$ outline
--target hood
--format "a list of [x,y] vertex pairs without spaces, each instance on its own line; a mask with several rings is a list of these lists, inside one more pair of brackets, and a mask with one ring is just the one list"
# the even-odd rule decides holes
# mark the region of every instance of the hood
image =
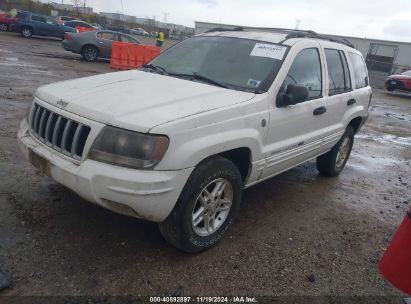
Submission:
[[390,79],[405,80],[411,80],[411,76],[407,75],[398,74],[396,75],[391,75],[387,78]]
[[95,121],[123,128],[141,132],[147,132],[152,128],[175,120],[243,102],[252,99],[256,94],[226,89],[206,84],[142,71],[134,70],[135,71],[116,72],[61,82],[41,87],[37,90],[36,95],[39,99],[70,112]]

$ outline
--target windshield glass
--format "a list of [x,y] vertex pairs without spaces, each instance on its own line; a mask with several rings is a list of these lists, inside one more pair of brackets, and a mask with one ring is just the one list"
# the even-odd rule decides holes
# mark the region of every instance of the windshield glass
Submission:
[[411,70],[409,71],[403,72],[402,75],[404,75],[411,76]]
[[150,62],[172,76],[176,77],[193,75],[201,77],[193,77],[192,80],[202,82],[207,79],[219,84],[230,89],[240,90],[261,93],[267,91],[278,72],[287,51],[287,47],[253,40],[245,39],[222,37],[210,37],[195,37],[186,40],[169,49]]

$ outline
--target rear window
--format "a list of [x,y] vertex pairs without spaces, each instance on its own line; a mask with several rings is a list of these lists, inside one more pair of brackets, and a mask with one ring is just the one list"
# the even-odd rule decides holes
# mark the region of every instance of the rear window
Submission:
[[363,58],[359,55],[354,53],[349,52],[349,56],[352,64],[353,66],[353,71],[355,83],[355,89],[359,89],[365,87],[369,85],[369,81],[368,79],[367,72]]

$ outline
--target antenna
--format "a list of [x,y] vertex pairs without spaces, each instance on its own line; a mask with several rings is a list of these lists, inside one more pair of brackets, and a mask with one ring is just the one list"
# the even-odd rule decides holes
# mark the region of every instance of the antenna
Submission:
[[296,19],[296,22],[295,29],[298,30],[300,25],[301,21],[300,19]]

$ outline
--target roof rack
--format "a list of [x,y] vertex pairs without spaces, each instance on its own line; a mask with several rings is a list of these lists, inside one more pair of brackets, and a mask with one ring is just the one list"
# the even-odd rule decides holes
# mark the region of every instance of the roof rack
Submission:
[[283,42],[286,40],[294,38],[306,38],[321,39],[330,41],[343,44],[352,48],[354,48],[354,46],[351,42],[346,39],[342,38],[337,38],[332,36],[320,34],[310,30],[306,31],[300,30],[290,30],[290,33],[288,34]]
[[208,30],[207,33],[216,32],[242,31],[255,31],[270,32],[274,32],[286,34],[285,39],[280,43],[282,43],[289,39],[296,38],[306,38],[319,39],[326,40],[338,43],[343,44],[352,48],[355,48],[351,42],[346,39],[342,38],[338,38],[328,35],[320,34],[314,31],[310,30],[301,30],[278,28],[258,28],[248,27],[244,28],[242,27],[226,28],[219,27]]
[[244,28],[242,27],[229,28],[225,28],[217,27],[219,28],[214,28],[207,31],[206,33],[217,32],[234,31],[244,31]]

